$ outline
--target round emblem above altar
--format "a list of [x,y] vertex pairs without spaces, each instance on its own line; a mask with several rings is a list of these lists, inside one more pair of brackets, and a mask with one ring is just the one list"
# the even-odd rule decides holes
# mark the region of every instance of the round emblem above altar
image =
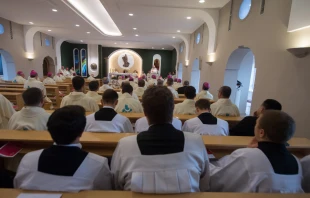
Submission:
[[130,69],[134,64],[134,57],[130,54],[126,52],[122,53],[121,53],[118,58],[118,64],[121,68],[126,69]]

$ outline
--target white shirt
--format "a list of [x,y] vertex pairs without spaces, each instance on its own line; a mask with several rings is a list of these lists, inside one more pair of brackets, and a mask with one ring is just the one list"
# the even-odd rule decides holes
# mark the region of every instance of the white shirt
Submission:
[[175,98],[179,98],[178,93],[173,87],[169,86],[167,88],[171,91],[174,97]]
[[14,114],[9,121],[8,126],[9,130],[35,130],[42,131],[47,130],[47,126],[46,125],[48,120],[50,116],[50,114],[46,112],[43,108],[39,107],[35,107],[25,106],[19,111]]
[[[72,144],[70,145],[56,146],[43,150],[39,150],[28,153],[25,155],[20,163],[14,182],[14,187],[17,188],[28,190],[49,191],[76,192],[83,190],[112,190],[111,179],[112,177],[109,168],[107,159],[98,155],[91,153],[87,153],[83,151],[78,151],[71,152],[71,148],[80,147],[79,144]],[[57,163],[57,167],[66,166],[70,166],[63,169],[67,169],[66,174],[62,173],[62,170],[58,170],[54,168]],[[53,162],[49,159],[48,153],[52,153],[53,158],[57,159],[57,161]],[[67,160],[63,157],[62,150],[69,155]],[[62,164],[67,162],[75,166],[71,166],[67,164]],[[54,147],[61,147],[57,149],[51,149]],[[45,164],[52,164],[49,167]],[[78,161],[81,157],[83,161]],[[48,151],[47,155],[44,151]],[[77,160],[73,160],[75,157]]]
[[190,99],[185,99],[183,102],[175,105],[174,114],[181,114],[190,115],[194,115],[196,114],[195,101]]
[[[139,98],[135,92],[134,93],[133,91],[132,96],[135,100],[140,101]],[[119,97],[119,99],[122,95],[122,93],[121,92],[117,92]]]
[[114,89],[112,87],[107,84],[105,84],[99,88],[99,92],[103,92],[108,89]]
[[119,97],[117,107],[116,105],[115,111],[119,113],[143,113],[143,109],[141,104],[140,101],[137,100],[133,98],[130,94],[126,93],[124,93]]
[[13,83],[24,84],[26,80],[26,79],[21,76],[16,76],[12,81]]
[[90,76],[87,78],[87,81],[94,81],[96,79],[94,77]]
[[60,108],[61,108],[68,105],[79,105],[85,108],[86,111],[91,112],[95,112],[99,110],[99,107],[97,103],[94,99],[87,96],[84,93],[80,92],[71,92],[71,93],[63,98],[61,103]]
[[303,181],[302,183],[303,189],[306,193],[310,193],[310,155],[306,157],[304,157],[301,161],[302,168],[303,172]]
[[215,116],[240,116],[240,113],[238,107],[234,104],[232,103],[230,99],[218,99],[218,101],[212,104],[211,105],[211,113]]
[[134,94],[138,96],[136,97],[142,97],[144,93],[145,89],[144,87],[139,87],[134,90]]
[[130,133],[134,132],[132,125],[129,119],[126,117],[116,113],[112,107],[103,107],[102,109],[97,112],[87,116],[87,125],[86,123],[85,131],[90,132],[105,132],[124,133]]
[[43,83],[34,78],[30,78],[25,82],[24,87],[26,89],[34,87],[38,88],[42,91],[44,96],[46,96],[46,89]]
[[135,192],[163,194],[180,193],[205,191],[209,189],[209,161],[205,146],[200,136],[189,133],[184,133],[184,147],[183,152],[161,155],[142,155],[137,142],[137,137],[136,135],[123,138],[119,141],[118,145],[113,155],[111,165],[111,171],[114,176],[114,183],[116,190],[130,190]]
[[[135,132],[138,133],[145,131],[147,131],[149,129],[149,125],[146,117],[141,117],[143,118],[140,118],[136,121],[135,126]],[[181,130],[182,126],[182,122],[177,118],[173,118],[172,125],[173,125],[175,129],[180,130]]]
[[196,96],[196,100],[202,99],[206,99],[213,100],[213,96],[209,91],[203,90],[198,94]]
[[63,81],[62,77],[60,77],[56,75],[55,75],[53,79],[54,79],[55,82],[63,82]]
[[101,103],[102,97],[103,96],[99,95],[96,91],[88,91],[86,95],[89,97],[93,98],[97,103]]
[[8,123],[10,119],[15,112],[15,111],[10,101],[1,94],[0,95],[0,129],[8,129]]
[[299,173],[296,175],[284,175],[276,174],[269,160],[261,150],[257,148],[243,148],[235,151],[230,155],[224,157],[210,165],[211,182],[210,183],[211,188],[210,190],[214,192],[229,192],[258,193],[302,193],[303,191],[301,187],[302,170],[298,159],[296,159],[299,166]]
[[202,135],[219,136],[228,136],[229,134],[229,126],[227,121],[214,117],[209,113],[203,113],[198,117],[190,119],[185,122],[183,126],[182,131],[190,132]]
[[70,76],[72,74],[67,70],[65,70],[63,74],[65,75],[63,76]]
[[49,77],[48,77],[43,80],[43,84],[46,85],[46,84],[49,85],[56,85],[56,81],[53,79]]

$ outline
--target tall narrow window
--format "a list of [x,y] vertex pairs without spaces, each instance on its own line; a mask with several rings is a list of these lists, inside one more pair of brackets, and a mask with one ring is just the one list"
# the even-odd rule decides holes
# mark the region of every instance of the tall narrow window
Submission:
[[0,76],[3,76],[3,70],[2,59],[2,55],[0,53]]
[[78,73],[79,75],[81,74],[80,69],[80,61],[79,54],[79,50],[75,48],[73,51],[73,57],[74,69],[77,75]]
[[83,77],[87,77],[87,72],[88,74],[87,69],[87,64],[86,51],[85,49],[81,49],[80,53],[81,55],[80,54],[81,60],[81,76]]
[[265,0],[262,0],[261,2],[261,6],[260,13],[261,15],[264,14],[265,6]]

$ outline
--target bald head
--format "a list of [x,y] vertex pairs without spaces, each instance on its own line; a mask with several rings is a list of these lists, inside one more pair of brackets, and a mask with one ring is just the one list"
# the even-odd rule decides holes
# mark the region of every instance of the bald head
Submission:
[[109,79],[106,77],[104,77],[102,81],[103,81],[103,84],[109,84]]
[[224,86],[222,87],[221,87],[218,94],[218,98],[229,99],[229,98],[231,94],[231,88],[228,86]]

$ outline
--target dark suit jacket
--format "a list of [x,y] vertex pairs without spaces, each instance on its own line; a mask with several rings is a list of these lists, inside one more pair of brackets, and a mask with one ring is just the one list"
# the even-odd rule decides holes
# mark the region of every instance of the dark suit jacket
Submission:
[[234,127],[235,128],[230,129],[230,136],[254,136],[254,132],[256,123],[257,117],[251,116],[247,116]]
[[188,86],[182,86],[184,87],[179,87],[177,90],[178,94],[184,94],[185,92],[185,88]]

